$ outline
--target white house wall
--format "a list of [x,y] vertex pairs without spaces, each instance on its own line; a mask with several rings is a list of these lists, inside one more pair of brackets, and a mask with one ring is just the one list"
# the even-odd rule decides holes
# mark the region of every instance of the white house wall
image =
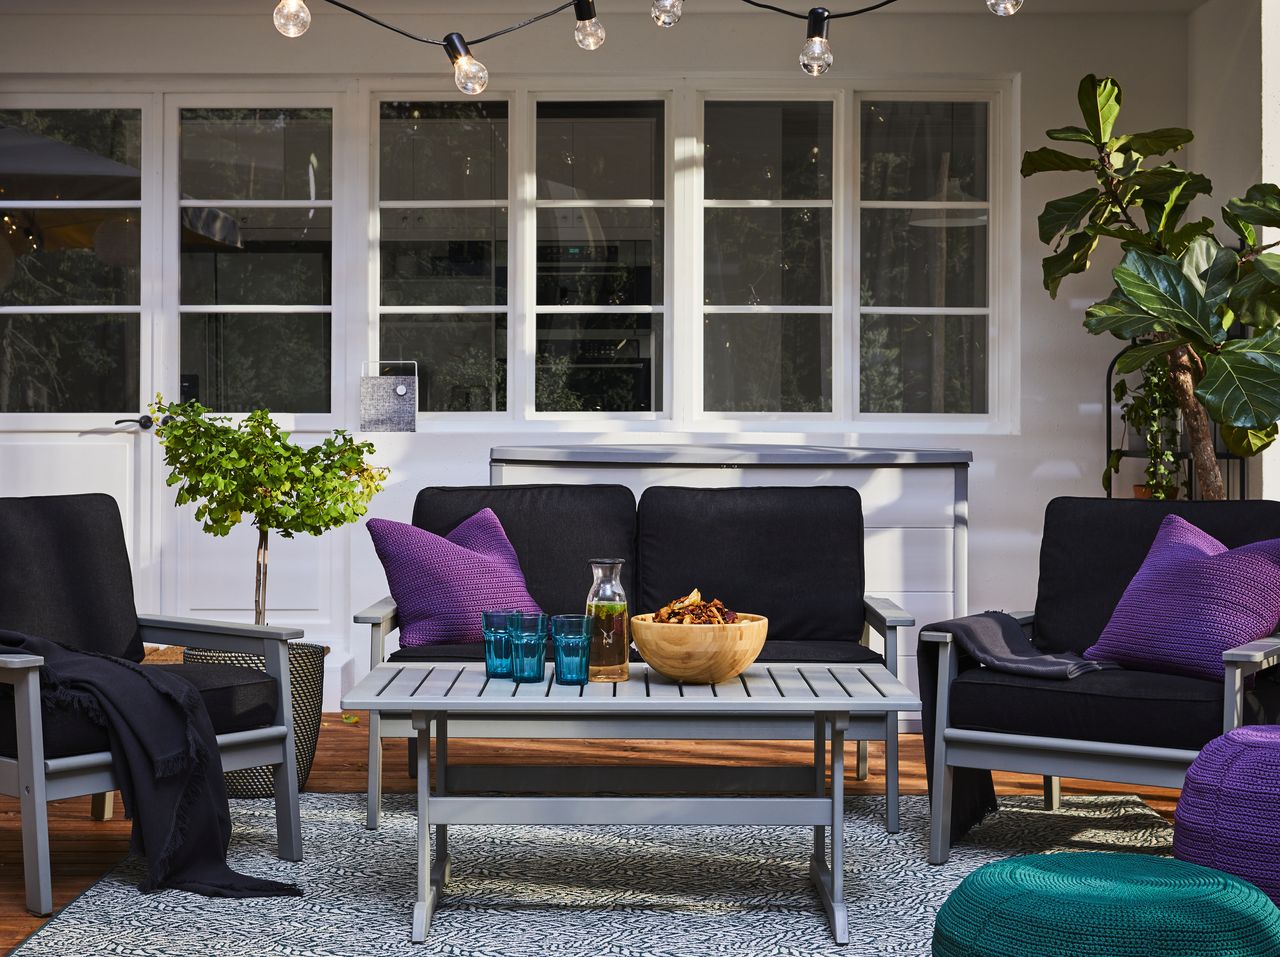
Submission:
[[[1080,325],[1084,307],[1111,289],[1106,268],[1068,282],[1056,303],[1042,290],[1035,217],[1047,199],[1079,189],[1078,179],[1041,176],[1012,188],[1021,203],[1015,325],[1019,354],[1004,385],[1017,391],[1006,434],[969,434],[953,429],[934,432],[715,432],[595,431],[581,423],[549,422],[518,427],[431,427],[414,434],[372,436],[393,476],[372,512],[407,521],[416,491],[426,485],[487,483],[489,447],[547,442],[764,442],[965,448],[971,450],[970,608],[1027,608],[1034,599],[1043,508],[1054,495],[1099,495],[1103,458],[1104,370],[1115,343],[1086,335]],[[0,14],[0,94],[39,89],[164,91],[170,89],[286,91],[316,82],[367,103],[369,89],[451,90],[444,54],[402,40],[322,3],[313,4],[314,26],[299,42],[284,41],[270,26],[270,0],[255,4],[166,4],[169,15],[111,14],[104,3],[75,4],[80,14],[68,18],[67,4],[11,3]],[[965,77],[1004,77],[1018,104],[1019,149],[1043,145],[1043,129],[1076,122],[1076,82],[1087,72],[1114,72],[1126,87],[1125,128],[1183,125],[1188,119],[1188,16],[1184,13],[989,16],[978,0],[957,0],[948,7],[974,14],[872,15],[831,25],[835,67],[815,84],[911,83],[933,76],[940,91],[963,85]],[[678,28],[661,32],[647,19],[647,0],[599,1],[610,34],[605,48],[590,56],[573,47],[567,14],[482,48],[496,88],[508,74],[591,91],[595,75],[624,73],[660,89],[669,76],[751,74],[755,88],[775,75],[793,80],[801,37],[797,23],[758,11],[699,15],[695,0]],[[385,594],[384,577],[363,529],[329,534],[301,574],[318,590],[337,582],[336,594],[317,595],[306,615],[308,632],[332,645],[329,707],[336,703],[338,676],[349,682],[367,662],[367,635],[349,624],[351,612]],[[355,427],[360,362],[369,357],[370,319],[357,294],[337,317],[336,348],[346,343],[339,425]],[[167,612],[208,607],[243,616],[251,591],[217,578],[202,593],[198,580],[163,596]],[[406,28],[437,34],[457,28],[473,35],[517,18],[478,16],[459,3],[458,12],[399,17]],[[181,538],[229,564],[244,561],[232,543],[204,541],[192,531]],[[1114,251],[1102,250],[1095,261],[1109,266]]]

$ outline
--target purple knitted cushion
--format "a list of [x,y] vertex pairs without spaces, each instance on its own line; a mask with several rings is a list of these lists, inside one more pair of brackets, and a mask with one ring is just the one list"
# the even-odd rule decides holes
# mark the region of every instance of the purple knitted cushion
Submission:
[[1229,732],[1205,745],[1190,767],[1176,808],[1173,853],[1177,858],[1221,870],[1250,881],[1280,905],[1280,726],[1247,726]]
[[1217,540],[1174,514],[1165,517],[1143,564],[1127,588],[1097,642],[1083,653],[1086,659],[1115,661],[1136,669],[1215,679],[1223,678],[1222,652],[1273,633],[1280,618],[1280,539],[1266,540],[1229,550]]
[[375,518],[366,523],[398,608],[401,647],[482,640],[481,611],[509,609],[532,612],[540,611],[528,591],[519,562],[498,517],[487,507],[461,523],[444,538],[411,525]]

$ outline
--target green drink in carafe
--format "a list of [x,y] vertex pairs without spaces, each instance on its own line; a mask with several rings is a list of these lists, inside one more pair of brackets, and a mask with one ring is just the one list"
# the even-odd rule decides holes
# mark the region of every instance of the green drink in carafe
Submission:
[[586,613],[591,619],[591,631],[588,680],[595,682],[615,682],[628,680],[629,646],[629,620],[627,600],[620,581],[623,559],[591,560],[593,583],[587,598]]

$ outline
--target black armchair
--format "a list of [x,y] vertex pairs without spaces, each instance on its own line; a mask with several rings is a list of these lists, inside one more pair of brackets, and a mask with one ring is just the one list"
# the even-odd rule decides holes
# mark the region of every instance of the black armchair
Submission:
[[[231,664],[156,664],[179,674],[197,687],[207,706],[217,737],[224,771],[273,764],[279,857],[299,861],[302,854],[286,641],[303,636],[301,630],[139,615],[135,611],[131,572],[118,505],[109,495],[92,494],[0,499],[0,628],[36,635],[72,648],[142,661],[144,641],[245,652],[264,656],[266,672]],[[105,819],[111,815],[110,793],[116,788],[106,731],[76,714],[40,707],[40,657],[25,655],[0,656],[0,696],[12,702],[0,706],[0,792],[20,799],[27,908],[38,915],[52,912],[52,899],[46,801],[93,794],[95,818]]]
[[[937,654],[936,716],[932,762],[932,806],[931,863],[945,863],[950,849],[954,776],[956,768],[998,769],[1046,775],[1046,802],[1056,802],[1058,776],[1181,788],[1187,767],[1206,743],[1235,726],[1280,721],[1280,683],[1273,673],[1260,674],[1247,691],[1245,677],[1280,661],[1280,636],[1263,639],[1224,654],[1225,682],[1129,669],[1096,671],[1065,681],[1024,677],[983,668],[961,655],[948,634],[925,631],[920,632],[920,656]],[[1047,652],[1082,652],[1097,640],[1130,580],[1138,570],[1165,515],[1176,513],[1231,547],[1280,535],[1280,502],[1156,502],[1059,497],[1046,507],[1036,611],[1017,615],[1037,647]]]

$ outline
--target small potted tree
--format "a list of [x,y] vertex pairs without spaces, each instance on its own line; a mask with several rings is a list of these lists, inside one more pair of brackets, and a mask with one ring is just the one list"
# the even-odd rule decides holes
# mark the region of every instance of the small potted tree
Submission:
[[1109,493],[1112,489],[1113,475],[1118,473],[1125,449],[1135,445],[1146,454],[1145,483],[1133,485],[1135,498],[1162,500],[1176,499],[1180,488],[1182,468],[1178,453],[1181,447],[1178,404],[1168,369],[1161,363],[1150,363],[1142,368],[1140,380],[1132,386],[1122,377],[1113,386],[1113,399],[1120,404],[1121,417],[1125,427],[1125,437],[1120,448],[1110,450],[1106,469],[1103,475],[1103,486]]

